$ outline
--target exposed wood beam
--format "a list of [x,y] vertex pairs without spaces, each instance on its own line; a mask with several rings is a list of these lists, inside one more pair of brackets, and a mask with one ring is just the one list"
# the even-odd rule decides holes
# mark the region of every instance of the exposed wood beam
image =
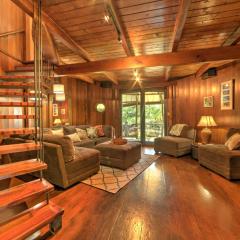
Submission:
[[105,72],[104,70],[103,74],[115,84],[118,85],[118,80],[115,74],[111,72]]
[[[68,33],[64,30],[51,18],[43,11],[42,12],[42,17],[44,22],[52,34],[53,35],[59,38],[64,45],[80,56],[86,61],[88,62],[93,60],[85,49],[81,47],[78,43],[73,40]],[[33,4],[31,1],[27,0],[10,0],[13,2],[25,12],[32,17],[33,17]],[[112,81],[112,78],[109,78],[107,74],[106,76]],[[116,83],[115,81],[114,79],[114,83]],[[111,74],[114,75],[114,73]],[[116,80],[116,75],[115,78]]]
[[127,56],[132,56],[134,55],[131,49],[130,43],[128,42],[127,37],[127,33],[123,25],[122,21],[118,12],[117,7],[115,1],[111,0],[105,0],[106,7],[108,11],[112,16],[114,23],[112,24],[116,25],[117,29],[115,29],[121,33],[119,33],[118,34],[122,35],[121,36],[121,43],[124,50]]
[[[233,46],[237,44],[240,40],[240,26],[238,27],[237,27],[233,33],[228,37],[222,45],[223,46]],[[207,63],[203,65],[198,69],[198,70],[195,75],[197,78],[203,76],[201,75],[209,69],[209,68],[214,67],[214,63]]]
[[196,49],[176,52],[168,53],[164,53],[151,55],[135,56],[104,60],[97,61],[84,63],[63,65],[58,67],[55,71],[59,74],[74,74],[92,72],[107,71],[138,68],[160,66],[173,66],[190,64],[207,62],[216,61],[229,60],[240,59],[240,45],[235,45],[237,46],[221,47],[202,49]]
[[[175,23],[174,28],[174,30],[171,43],[170,52],[174,52],[177,51],[178,46],[181,39],[182,34],[187,17],[188,12],[191,2],[191,0],[181,0],[178,12]],[[172,67],[170,66],[166,68],[165,75],[165,80],[168,80],[169,78]]]
[[69,77],[82,80],[82,81],[92,84],[94,83],[94,80],[90,77],[86,75],[80,74],[76,75],[68,75],[68,77]]
[[202,76],[203,72],[204,73],[211,67],[212,63],[205,63],[207,64],[203,64],[198,70],[195,75],[196,78],[197,76],[197,78]]

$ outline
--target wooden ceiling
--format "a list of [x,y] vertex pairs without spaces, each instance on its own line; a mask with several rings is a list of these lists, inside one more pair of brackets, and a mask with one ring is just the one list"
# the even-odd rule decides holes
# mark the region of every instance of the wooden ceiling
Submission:
[[[88,61],[94,61],[119,58],[123,57],[155,54],[178,51],[235,45],[239,42],[240,32],[240,0],[44,0],[44,11],[71,39],[75,43],[83,49],[87,54],[87,59],[82,56],[76,51],[65,44],[57,34],[52,33],[62,64],[81,63]],[[156,80],[163,81],[166,79],[174,79],[196,73],[200,70],[217,65],[218,66],[222,64],[221,62],[212,62],[211,65],[207,65],[202,63],[170,67],[164,67],[160,66],[152,67],[146,67],[138,70],[142,80]],[[87,77],[100,81],[112,78],[119,81],[133,80],[133,70],[125,70],[115,71],[108,74],[106,72],[88,73]],[[117,25],[121,32],[122,44],[118,40],[118,34],[113,23],[104,21],[104,16],[107,12],[109,5]],[[12,0],[16,3],[20,0]]]

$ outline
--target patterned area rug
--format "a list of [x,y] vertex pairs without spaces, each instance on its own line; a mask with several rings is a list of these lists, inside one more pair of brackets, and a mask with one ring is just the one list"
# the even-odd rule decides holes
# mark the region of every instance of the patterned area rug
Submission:
[[155,161],[158,159],[158,156],[151,155],[147,155],[143,154],[142,157],[139,162],[135,164],[129,168],[125,170],[121,170],[116,168],[109,167],[101,165],[98,173],[83,181],[81,182],[89,185],[106,191],[112,193],[116,193],[122,188],[135,178],[147,168]]

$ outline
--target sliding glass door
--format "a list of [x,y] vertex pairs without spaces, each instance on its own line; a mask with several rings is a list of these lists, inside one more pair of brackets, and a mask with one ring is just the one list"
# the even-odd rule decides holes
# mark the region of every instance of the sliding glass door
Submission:
[[121,113],[122,125],[122,136],[130,141],[140,141],[144,143],[152,143],[156,137],[164,136],[165,125],[164,100],[164,91],[138,91],[136,92],[122,93],[122,109]]
[[133,92],[135,93],[130,93],[122,94],[122,112],[121,116],[122,120],[122,136],[127,139],[130,140],[140,141],[141,139],[141,93],[139,92]]
[[164,136],[164,119],[165,121],[164,114],[164,92],[162,91],[157,91],[151,92],[153,91],[147,91],[149,92],[144,92],[144,98],[145,102],[144,107],[145,112],[144,117],[144,127],[143,131],[144,135],[144,142],[154,142],[155,137],[159,137]]

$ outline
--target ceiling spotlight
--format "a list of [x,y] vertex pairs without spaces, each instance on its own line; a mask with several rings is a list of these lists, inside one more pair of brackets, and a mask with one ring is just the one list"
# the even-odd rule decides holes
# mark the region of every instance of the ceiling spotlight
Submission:
[[121,45],[122,41],[120,34],[118,36],[118,41]]
[[134,76],[137,77],[138,76],[138,72],[135,68],[134,72]]
[[104,15],[104,21],[108,23],[109,23],[110,19],[109,15]]
[[140,77],[138,76],[136,76],[136,82],[139,82],[140,81]]

